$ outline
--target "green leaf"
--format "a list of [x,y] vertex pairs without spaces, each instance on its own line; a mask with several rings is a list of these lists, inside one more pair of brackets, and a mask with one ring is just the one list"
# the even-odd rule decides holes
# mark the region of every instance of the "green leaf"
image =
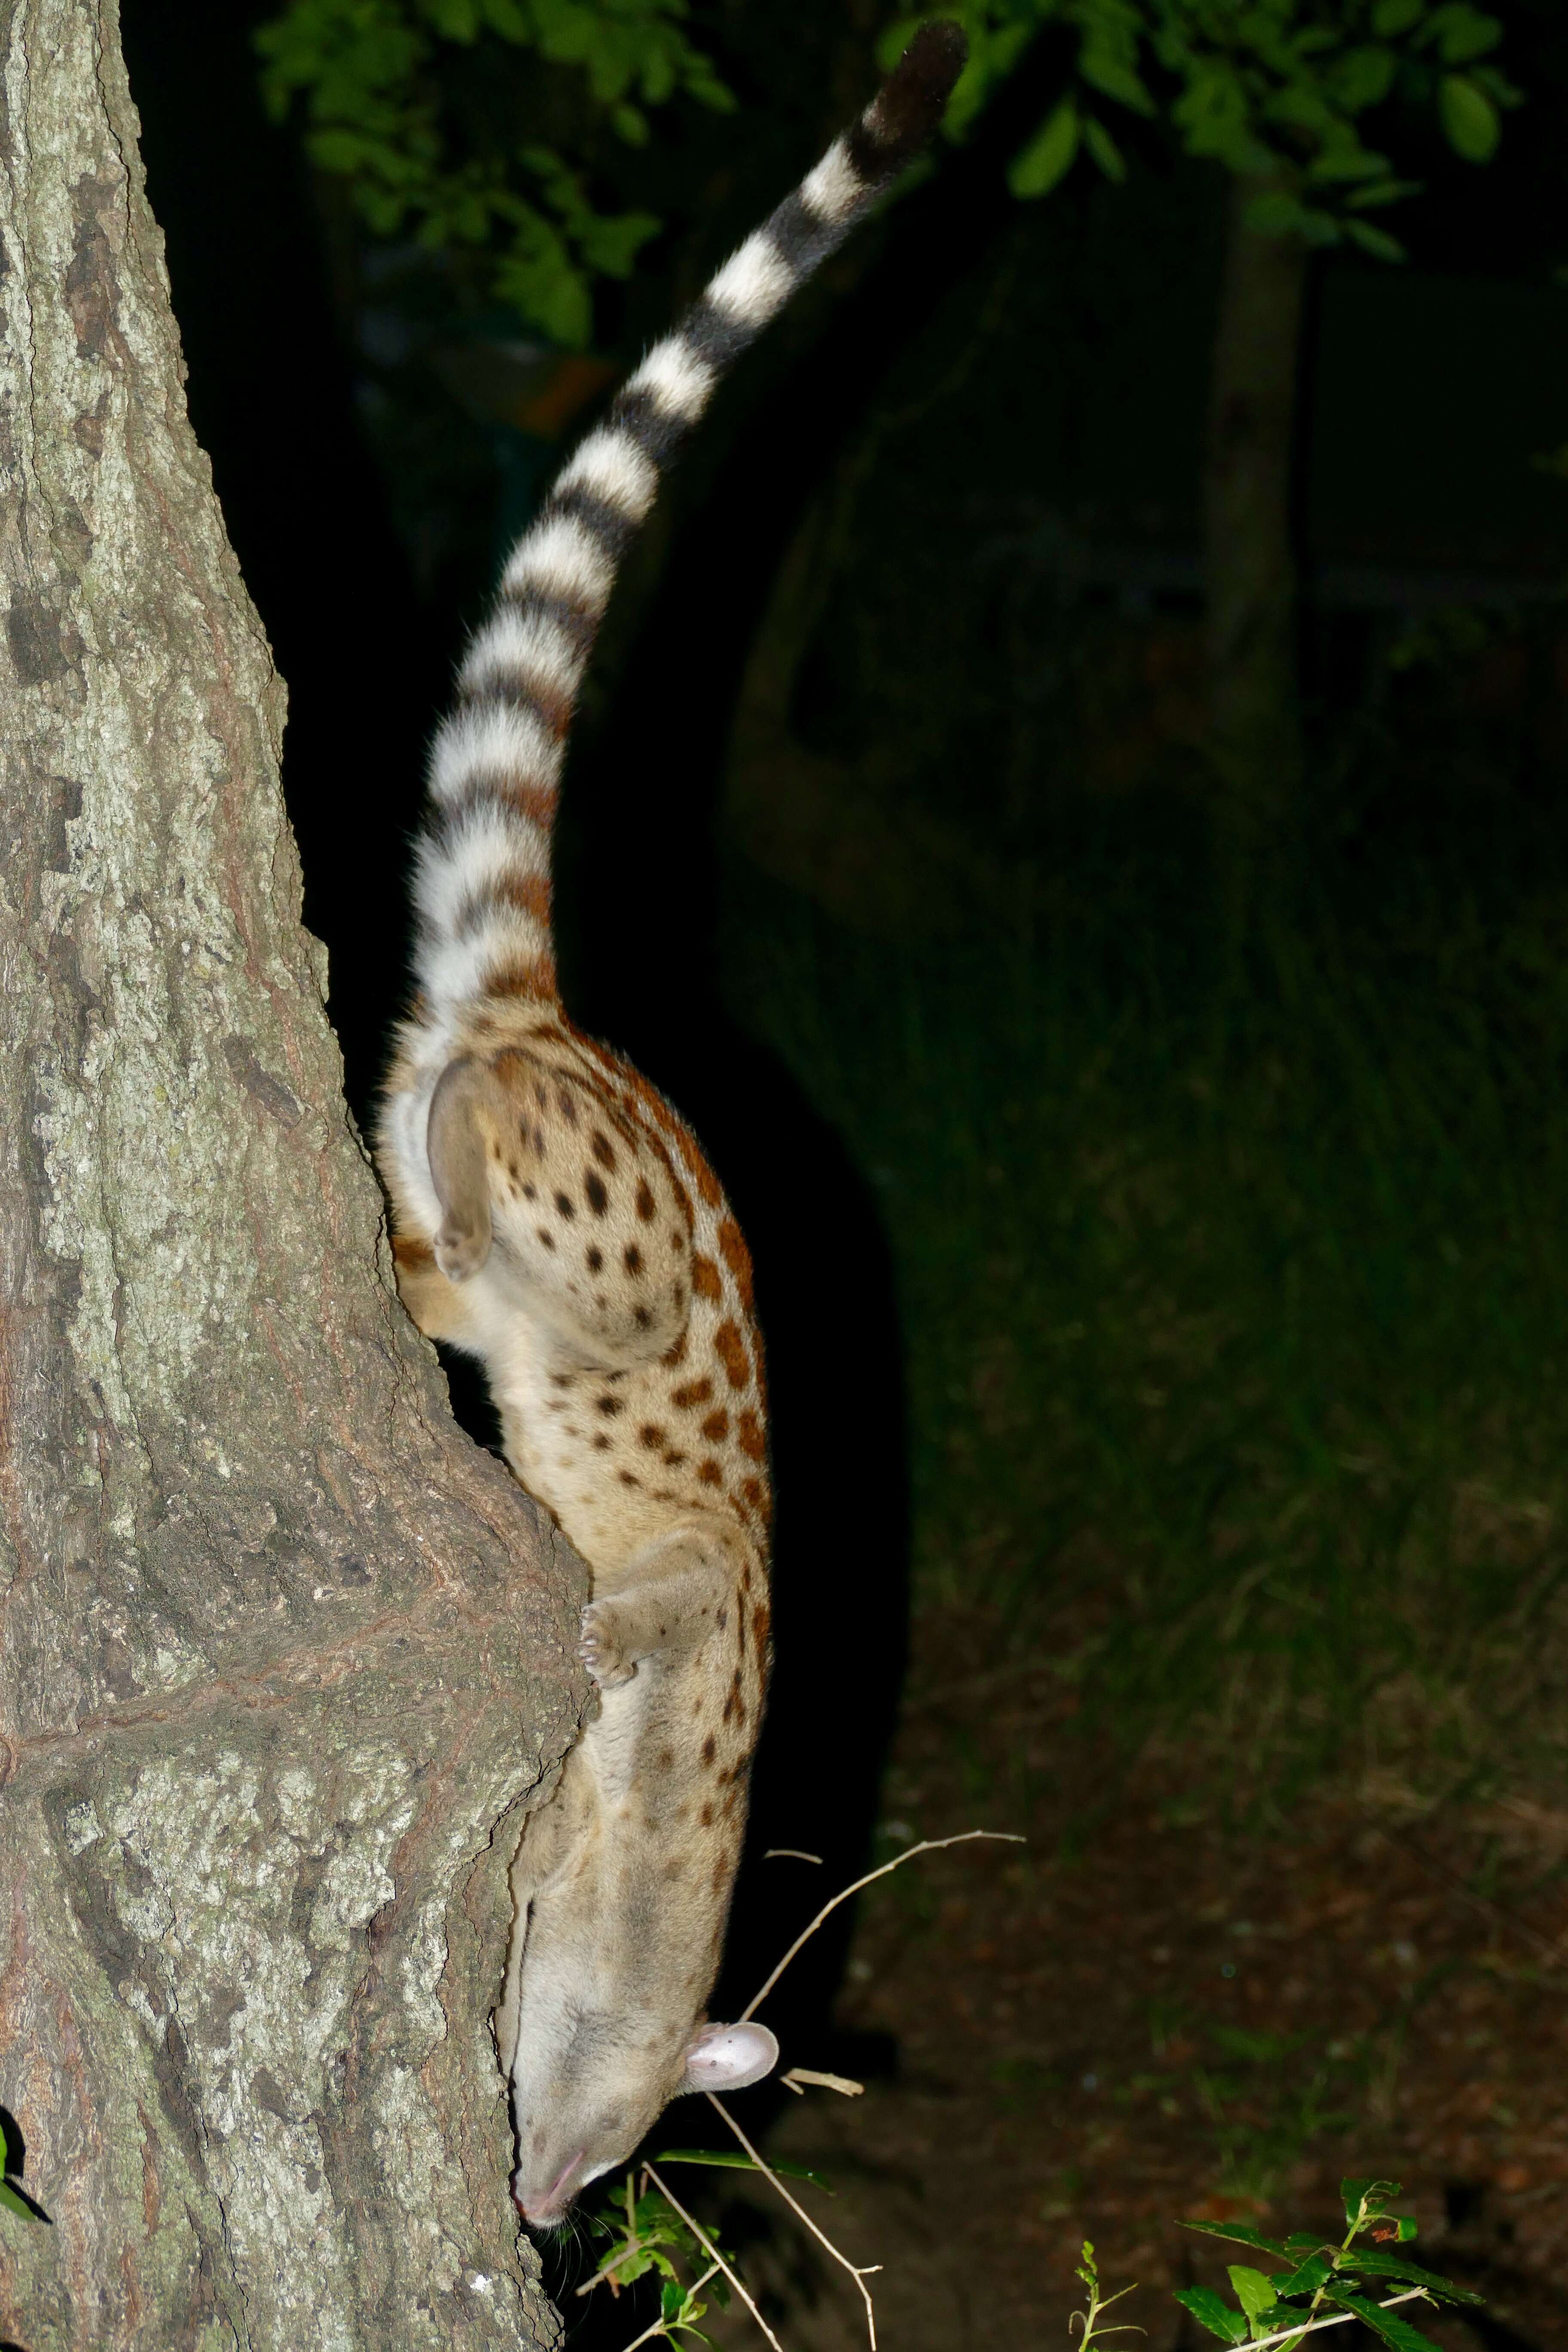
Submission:
[[1156,111],[1153,100],[1133,67],[1134,45],[1095,38],[1092,34],[1083,42],[1079,59],[1079,69],[1084,79],[1106,95],[1144,116],[1152,116]]
[[1347,2259],[1346,2268],[1375,2277],[1393,2279],[1423,2287],[1436,2296],[1460,2304],[1481,2305],[1486,2298],[1471,2291],[1458,2286],[1402,2257],[1385,2252],[1379,2249],[1358,2245]]
[[1365,44],[1347,51],[1331,70],[1331,88],[1347,111],[1352,114],[1381,103],[1392,89],[1398,68],[1398,58],[1391,48]]
[[1467,64],[1495,47],[1502,37],[1502,27],[1498,19],[1458,0],[1452,0],[1452,4],[1436,8],[1426,30],[1424,39],[1435,38],[1442,63],[1452,66]]
[[1320,2252],[1314,2253],[1292,2273],[1278,2274],[1271,2281],[1279,2298],[1310,2295],[1332,2275],[1332,2266],[1326,2255]]
[[1257,2270],[1242,2265],[1227,2265],[1227,2273],[1238,2300],[1249,2322],[1255,2320],[1261,2312],[1272,2308],[1278,2299],[1271,2280]]
[[1372,17],[1372,29],[1380,37],[1396,37],[1407,31],[1418,22],[1424,13],[1426,0],[1376,0]]
[[1395,2352],[1439,2352],[1432,2341],[1399,2315],[1363,2297],[1330,2289],[1324,2300],[1355,2315]]
[[1401,2183],[1375,2178],[1347,2178],[1341,2180],[1340,2189],[1346,2221],[1354,2222],[1361,2217],[1363,2206],[1368,2216],[1379,2215],[1390,2198],[1402,2194]]
[[1011,192],[1019,198],[1033,198],[1045,194],[1065,176],[1076,157],[1080,137],[1080,120],[1071,97],[1063,100],[1031,140],[1013,160],[1006,173]]
[[[1289,2243],[1267,2237],[1247,2225],[1203,2221],[1184,2221],[1180,2225],[1197,2233],[1213,2236],[1226,2242],[1239,2243],[1282,2257],[1294,2251]],[[1316,2245],[1318,2242],[1314,2240],[1307,2242]]]
[[[726,2151],[682,2148],[662,2151],[652,2159],[655,2164],[678,2163],[753,2171],[764,2169],[749,2157]],[[770,2158],[766,2168],[785,2177],[805,2180],[834,2195],[830,2182],[819,2173],[798,2164]]]
[[1095,117],[1086,117],[1083,122],[1083,139],[1090,155],[1104,175],[1117,184],[1124,183],[1127,176],[1127,167],[1121,154],[1103,125]]
[[1394,236],[1366,222],[1354,218],[1346,218],[1342,225],[1344,236],[1371,256],[1386,263],[1401,263],[1406,258],[1405,248]]
[[1451,73],[1443,77],[1438,88],[1438,111],[1442,128],[1452,148],[1464,159],[1478,163],[1490,160],[1500,137],[1500,124],[1495,105],[1471,78]]
[[9,2178],[0,2181],[0,2208],[12,2212],[23,2219],[52,2226],[51,2217]]
[[1211,2289],[1197,2287],[1175,2291],[1175,2298],[1210,2333],[1228,2345],[1242,2345],[1249,2340],[1250,2332],[1247,2322],[1240,2313],[1233,2312],[1218,2294]]
[[1379,208],[1420,194],[1424,184],[1390,179],[1353,190],[1344,200],[1348,209],[1361,210]]

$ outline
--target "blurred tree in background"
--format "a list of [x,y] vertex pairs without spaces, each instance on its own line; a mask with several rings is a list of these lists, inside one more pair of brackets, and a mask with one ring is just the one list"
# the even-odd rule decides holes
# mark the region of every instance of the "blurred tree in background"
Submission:
[[[1008,181],[1016,195],[1035,199],[1058,185],[1082,152],[1111,180],[1124,180],[1127,165],[1104,120],[1105,103],[1168,122],[1187,154],[1220,164],[1232,177],[1220,297],[1214,332],[1204,485],[1211,753],[1226,815],[1244,836],[1268,826],[1293,801],[1303,777],[1296,657],[1296,576],[1290,514],[1295,415],[1308,266],[1312,252],[1348,243],[1385,262],[1404,259],[1402,245],[1369,215],[1419,192],[1384,147],[1400,145],[1411,111],[1433,109],[1455,153],[1479,164],[1498,147],[1501,112],[1521,95],[1489,58],[1503,37],[1500,19],[1460,0],[974,0],[959,12],[971,31],[972,69],[954,106],[960,129],[1046,23],[1069,26],[1078,37],[1073,81],[1012,163]],[[895,49],[914,18],[890,28],[885,47]]]

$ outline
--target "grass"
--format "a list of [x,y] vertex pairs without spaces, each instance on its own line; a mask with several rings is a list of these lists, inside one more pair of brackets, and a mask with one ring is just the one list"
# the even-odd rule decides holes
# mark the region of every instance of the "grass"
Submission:
[[726,981],[737,1014],[770,1041],[847,1142],[886,1215],[906,1336],[918,1602],[994,1610],[1034,1641],[1056,1643],[1092,1718],[1139,1738],[1203,1727],[1246,1757],[1253,1790],[1278,1792],[1331,1768],[1394,1772],[1429,1790],[1519,1769],[1526,1722],[1551,1738],[1549,1621],[1568,1560],[1568,870],[1547,818],[1482,804],[1413,814],[1310,854],[1258,897],[1245,937],[1226,932],[1196,824],[1111,810],[1019,879],[1013,915],[963,943],[891,945],[856,935],[780,887],[736,876]]

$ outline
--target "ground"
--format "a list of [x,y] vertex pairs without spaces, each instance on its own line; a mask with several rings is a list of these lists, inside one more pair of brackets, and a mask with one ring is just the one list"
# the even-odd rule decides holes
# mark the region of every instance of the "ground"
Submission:
[[[1080,2242],[1091,2238],[1109,2284],[1140,2284],[1126,2310],[1156,2352],[1205,2341],[1170,2298],[1173,2284],[1222,2280],[1226,2251],[1179,2227],[1182,2218],[1240,2219],[1277,2231],[1332,2227],[1340,2175],[1384,2173],[1403,2181],[1427,2262],[1486,2293],[1489,2332],[1408,2314],[1443,2347],[1559,2352],[1568,2344],[1568,1813],[1521,1795],[1417,1811],[1394,1786],[1321,1792],[1263,1827],[1229,1826],[1187,1788],[1212,1785],[1212,1760],[1151,1749],[1125,1773],[1072,1720],[1072,1695],[1037,1653],[997,1664],[996,1629],[968,1616],[923,1620],[889,1790],[883,1850],[976,1825],[1028,1831],[1026,1850],[983,1844],[914,1860],[865,1901],[853,1951],[844,2023],[896,2040],[897,2070],[852,2101],[814,2090],[778,2119],[768,2148],[822,2171],[837,2195],[799,2194],[855,2262],[886,2265],[871,2284],[886,2352],[1064,2344]],[[727,2224],[788,2352],[832,2352],[867,2339],[858,2289],[794,2223],[730,2200]],[[733,2315],[718,2324],[724,2345],[763,2339]]]

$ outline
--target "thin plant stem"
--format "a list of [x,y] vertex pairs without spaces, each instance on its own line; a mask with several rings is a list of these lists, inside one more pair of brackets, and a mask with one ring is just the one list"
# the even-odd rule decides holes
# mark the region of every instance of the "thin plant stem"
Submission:
[[[654,2322],[626,2347],[623,2352],[638,2352],[638,2348],[660,2336],[668,2334],[663,2317]],[[693,2284],[688,2292],[689,2295],[695,2294],[722,2266],[715,2261]]]
[[[1283,2345],[1294,2346],[1307,2334],[1353,2322],[1357,2316],[1354,2313],[1342,2312],[1321,2318],[1310,2318],[1298,2325],[1247,2344],[1245,2352],[1267,2352],[1267,2347]],[[1414,2299],[1432,2300],[1425,2288],[1415,2287],[1380,2304],[1377,2307],[1385,2310]]]
[[750,2292],[737,2273],[693,2216],[684,2208],[652,2165],[646,2167],[647,2176],[656,2185],[740,2296],[774,2352],[784,2352],[778,2338],[763,2317]]
[[767,2178],[781,2197],[823,2246],[853,2278],[865,2305],[871,2352],[877,2351],[874,2304],[864,2279],[881,2268],[881,2264],[862,2267],[855,2265],[823,2231],[760,2154],[728,2109],[712,2093],[706,2094],[710,2103],[716,2108],[754,2165]]
[[774,1987],[790,1963],[836,1908],[870,1884],[892,1872],[921,1853],[979,1839],[1026,1843],[1026,1840],[1017,1833],[973,1830],[944,1838],[921,1841],[837,1892],[791,1945],[736,2021],[747,2022]]

